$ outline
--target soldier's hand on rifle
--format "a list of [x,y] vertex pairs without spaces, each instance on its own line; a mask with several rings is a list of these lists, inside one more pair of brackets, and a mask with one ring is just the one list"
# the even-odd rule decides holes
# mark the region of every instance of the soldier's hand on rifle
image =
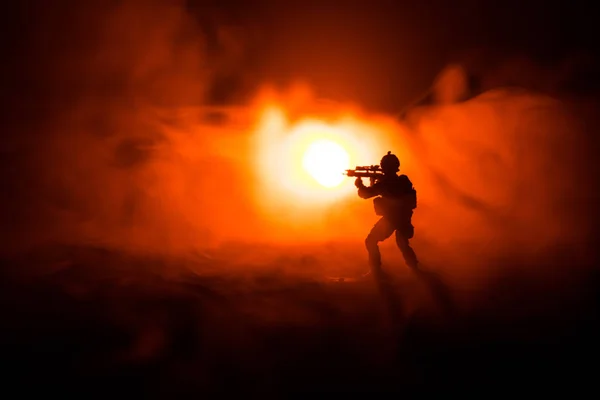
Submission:
[[357,188],[361,188],[364,187],[364,184],[361,177],[357,177],[355,181],[355,185]]

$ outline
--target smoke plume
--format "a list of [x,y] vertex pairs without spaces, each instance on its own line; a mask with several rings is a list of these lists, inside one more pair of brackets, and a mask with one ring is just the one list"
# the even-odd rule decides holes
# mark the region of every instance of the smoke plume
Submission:
[[[315,226],[290,225],[285,215],[268,219],[257,206],[254,137],[260,118],[260,100],[234,105],[214,105],[215,83],[220,75],[247,74],[235,70],[244,53],[235,33],[222,27],[217,39],[218,55],[210,52],[206,35],[182,4],[158,2],[115,2],[111,9],[90,6],[62,17],[71,25],[69,46],[55,43],[68,37],[56,25],[66,22],[46,17],[46,30],[33,39],[47,41],[37,51],[55,51],[49,63],[37,65],[46,93],[57,93],[55,102],[47,95],[29,99],[33,116],[19,128],[27,133],[11,140],[5,159],[6,186],[3,242],[8,249],[47,242],[82,243],[116,247],[134,251],[175,253],[215,246],[224,242],[277,242],[289,236],[301,246],[302,240],[315,238]],[[410,176],[418,191],[419,206],[415,214],[415,248],[425,262],[470,266],[472,271],[488,262],[511,258],[536,259],[560,248],[564,254],[577,254],[589,232],[586,224],[590,201],[590,178],[585,171],[587,137],[577,103],[527,91],[498,88],[461,103],[446,102],[413,110],[409,126],[389,116],[362,113],[354,106],[334,105],[341,116],[348,110],[371,126],[402,160],[402,171]],[[362,252],[363,240],[375,219],[370,204],[351,197],[322,214],[318,226],[330,240],[349,239]],[[460,84],[450,77],[437,83],[443,100],[460,91]],[[302,95],[294,109],[310,108],[316,98]],[[54,104],[37,111],[35,103]]]

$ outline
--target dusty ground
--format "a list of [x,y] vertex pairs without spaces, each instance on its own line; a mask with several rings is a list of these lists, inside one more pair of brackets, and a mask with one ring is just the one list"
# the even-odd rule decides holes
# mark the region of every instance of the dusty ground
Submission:
[[[277,397],[293,392],[318,390],[387,392],[417,389],[422,393],[460,388],[509,389],[518,394],[523,387],[553,390],[556,385],[576,390],[595,390],[597,280],[590,274],[567,282],[563,278],[541,282],[524,275],[508,274],[484,285],[466,288],[439,277],[418,276],[397,268],[394,286],[378,285],[373,279],[343,284],[326,283],[322,278],[340,271],[359,273],[359,267],[350,267],[334,257],[340,249],[326,248],[332,262],[325,268],[317,256],[264,248],[257,259],[240,257],[248,249],[232,247],[213,254],[198,254],[172,258],[129,255],[109,249],[57,246],[3,259],[1,291],[3,387],[16,387],[21,394],[31,391],[52,394],[75,392],[85,396],[131,394],[165,398],[208,391],[264,393]],[[346,254],[363,254],[361,249],[347,250]]]

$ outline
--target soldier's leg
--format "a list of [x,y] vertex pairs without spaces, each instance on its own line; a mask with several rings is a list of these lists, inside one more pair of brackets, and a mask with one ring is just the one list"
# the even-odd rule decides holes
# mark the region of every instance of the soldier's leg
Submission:
[[419,268],[418,267],[418,260],[414,251],[410,245],[409,240],[409,236],[411,237],[413,236],[405,232],[404,233],[400,230],[396,230],[395,235],[397,245],[401,252],[408,267],[415,269]]
[[381,268],[381,256],[378,243],[385,240],[391,236],[394,231],[394,226],[382,217],[373,227],[365,240],[365,244],[369,255],[369,264],[374,272],[378,272]]

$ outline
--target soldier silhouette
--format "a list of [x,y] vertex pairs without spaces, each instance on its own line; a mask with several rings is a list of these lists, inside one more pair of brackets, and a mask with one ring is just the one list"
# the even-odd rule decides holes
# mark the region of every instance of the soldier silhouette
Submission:
[[381,256],[378,243],[388,239],[394,232],[397,245],[401,252],[407,265],[413,269],[418,269],[418,261],[415,253],[408,242],[414,235],[414,228],[412,224],[413,211],[417,205],[416,192],[410,179],[405,175],[397,175],[400,169],[400,162],[397,156],[389,152],[380,161],[382,176],[369,186],[365,186],[361,177],[356,178],[355,185],[358,189],[358,196],[364,199],[368,199],[377,196],[373,201],[376,214],[382,217],[375,224],[366,238],[365,243],[369,256],[371,271],[378,276],[384,276],[381,266]]

